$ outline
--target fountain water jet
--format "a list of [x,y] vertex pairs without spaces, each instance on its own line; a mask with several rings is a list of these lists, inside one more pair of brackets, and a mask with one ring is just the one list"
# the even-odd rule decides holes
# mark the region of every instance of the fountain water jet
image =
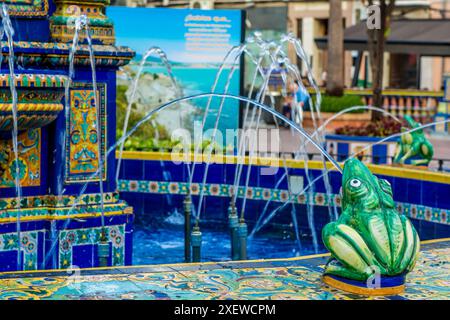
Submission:
[[[135,97],[137,92],[138,84],[146,62],[152,55],[157,54],[159,58],[165,67],[173,86],[177,93],[175,97],[179,98],[183,96],[182,90],[176,81],[172,71],[172,67],[169,61],[165,52],[161,48],[157,47],[151,47],[144,55],[141,61],[136,74],[133,83],[132,81],[131,93],[126,111],[125,119],[122,132],[125,133],[127,132],[130,115],[132,106],[135,101]],[[122,143],[119,147],[119,151],[117,167],[116,174],[116,181],[118,183],[122,160],[124,144]]]

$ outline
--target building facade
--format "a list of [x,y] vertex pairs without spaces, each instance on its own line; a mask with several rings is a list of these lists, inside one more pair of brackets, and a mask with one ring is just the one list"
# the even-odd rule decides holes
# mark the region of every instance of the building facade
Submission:
[[[243,9],[247,11],[247,19],[246,23],[247,31],[260,30],[265,31],[269,34],[291,32],[301,39],[313,70],[313,75],[320,85],[326,81],[327,59],[327,50],[319,49],[314,39],[326,36],[328,32],[329,2],[325,0],[310,1],[300,0],[285,1],[247,0],[111,0],[111,4],[139,7],[158,7],[216,9]],[[443,89],[443,77],[450,72],[450,57],[423,56],[416,54],[394,54],[386,53],[384,64],[385,69],[383,82],[384,88],[421,89],[437,91]],[[394,16],[398,18],[415,19],[450,19],[450,4],[448,0],[397,0]],[[367,10],[363,2],[358,0],[342,0],[343,22],[344,27],[349,27],[356,24],[367,17]],[[352,81],[354,74],[357,57],[357,51],[347,51],[345,55],[344,70],[345,87],[356,86]],[[359,78],[369,79],[364,84],[370,84],[370,68],[365,67],[360,69]],[[296,61],[295,52],[290,52],[291,60]],[[363,59],[368,60],[366,51]]]

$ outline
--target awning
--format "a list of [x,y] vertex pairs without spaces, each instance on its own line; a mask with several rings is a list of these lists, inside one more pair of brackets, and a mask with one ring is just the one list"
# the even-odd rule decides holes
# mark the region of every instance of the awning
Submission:
[[[408,20],[404,20],[395,20],[391,22],[391,30],[386,43],[385,51],[393,53],[402,53],[417,54],[427,56],[450,56],[450,19],[420,19]],[[367,51],[367,30],[366,21],[360,23],[345,29],[344,34],[344,46],[345,50]],[[321,49],[327,49],[327,37],[315,38],[316,45]]]

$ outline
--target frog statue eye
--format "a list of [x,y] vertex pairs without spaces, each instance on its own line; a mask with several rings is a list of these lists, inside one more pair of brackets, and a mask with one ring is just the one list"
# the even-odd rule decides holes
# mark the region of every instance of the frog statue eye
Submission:
[[361,182],[361,181],[357,179],[353,179],[351,180],[350,181],[350,186],[356,188],[360,187],[362,183]]

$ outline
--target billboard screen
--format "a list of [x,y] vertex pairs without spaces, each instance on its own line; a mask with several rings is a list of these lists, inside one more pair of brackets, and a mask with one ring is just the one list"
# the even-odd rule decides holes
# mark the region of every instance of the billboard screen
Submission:
[[[130,124],[132,126],[147,113],[157,107],[178,97],[213,92],[214,82],[225,57],[231,48],[240,44],[242,39],[242,10],[202,10],[155,8],[143,8],[109,7],[107,14],[115,23],[116,45],[127,46],[136,51],[136,56],[130,64],[122,68],[118,76],[118,125],[119,133],[123,125],[124,115],[131,96],[133,80],[138,72],[143,57],[150,48],[159,46],[165,54],[172,70],[172,78],[157,52],[151,55],[146,60],[135,95]],[[147,141],[157,136],[160,140],[169,139],[174,130],[181,128],[192,130],[201,123],[208,98],[203,98],[181,103],[162,112],[152,119],[152,125],[137,131],[136,135]],[[231,56],[224,67],[214,92],[223,93],[228,82],[228,93],[239,96],[241,88],[241,77],[240,60]],[[225,136],[225,129],[237,129],[239,124],[239,102],[226,99],[219,123],[219,128]],[[205,129],[211,129],[214,125],[221,99],[214,98],[210,106],[211,110],[208,114]],[[180,90],[176,89],[175,81]]]

